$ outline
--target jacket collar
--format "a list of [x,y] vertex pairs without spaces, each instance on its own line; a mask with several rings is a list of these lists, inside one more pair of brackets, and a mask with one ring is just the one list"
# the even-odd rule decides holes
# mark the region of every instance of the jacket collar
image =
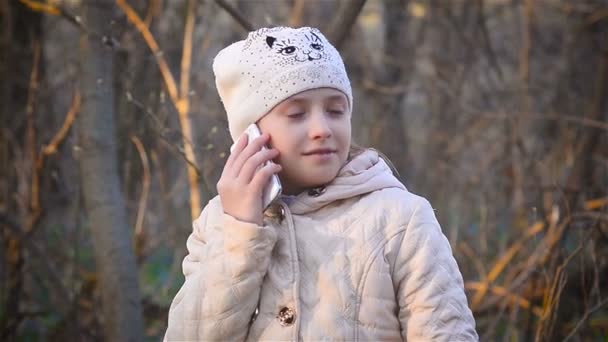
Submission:
[[301,215],[314,211],[335,201],[366,194],[375,191],[387,188],[398,188],[406,190],[405,186],[396,178],[395,178],[386,162],[379,156],[377,152],[371,149],[370,148],[358,155],[344,165],[334,180],[330,183],[324,186],[313,188],[285,201],[293,214]]

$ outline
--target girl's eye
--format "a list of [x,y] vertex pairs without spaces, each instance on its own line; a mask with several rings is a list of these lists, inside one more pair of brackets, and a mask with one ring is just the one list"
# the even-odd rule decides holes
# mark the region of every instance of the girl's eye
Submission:
[[311,47],[317,50],[322,50],[323,48],[324,47],[320,44],[315,43],[311,44]]
[[335,115],[343,115],[344,113],[344,111],[338,110],[329,110],[329,113]]
[[294,46],[289,46],[284,48],[283,48],[279,50],[280,53],[284,55],[288,55],[294,53],[296,49]]
[[291,118],[295,119],[303,117],[305,113],[303,112],[295,112],[297,113],[288,114],[288,117]]

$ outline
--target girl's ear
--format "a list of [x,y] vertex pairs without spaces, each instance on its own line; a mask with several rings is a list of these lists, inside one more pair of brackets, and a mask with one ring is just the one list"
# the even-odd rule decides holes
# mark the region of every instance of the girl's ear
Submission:
[[266,38],[266,42],[269,47],[272,48],[273,45],[276,40],[276,38],[271,36],[267,36]]

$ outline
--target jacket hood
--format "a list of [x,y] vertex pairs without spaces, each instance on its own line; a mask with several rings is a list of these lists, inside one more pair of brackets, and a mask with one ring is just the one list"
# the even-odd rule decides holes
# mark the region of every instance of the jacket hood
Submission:
[[303,192],[288,201],[290,210],[293,214],[302,215],[316,210],[335,201],[362,195],[387,188],[398,188],[406,190],[405,186],[394,176],[386,162],[381,158],[377,152],[371,149],[367,149],[355,157],[343,166],[334,180],[324,186],[313,188],[308,191]]

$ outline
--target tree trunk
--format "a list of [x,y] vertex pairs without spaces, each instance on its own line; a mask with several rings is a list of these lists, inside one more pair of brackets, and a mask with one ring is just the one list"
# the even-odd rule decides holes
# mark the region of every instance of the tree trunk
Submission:
[[[369,145],[377,148],[389,158],[400,173],[406,170],[408,157],[408,148],[404,132],[402,112],[403,92],[397,93],[382,91],[373,88],[365,90],[365,95],[374,105],[369,126]],[[381,3],[384,8],[384,18],[385,26],[383,34],[383,50],[382,62],[374,70],[373,82],[384,88],[397,88],[405,86],[405,76],[403,70],[406,63],[410,63],[414,59],[408,55],[411,49],[406,35],[409,22],[405,0],[385,0]]]
[[101,294],[104,332],[106,341],[135,341],[143,339],[143,323],[136,263],[134,255],[131,230],[128,225],[125,204],[120,185],[115,137],[113,76],[113,51],[103,43],[101,36],[106,36],[113,13],[114,3],[108,0],[87,1],[83,6],[83,16],[85,24],[94,34],[82,35],[80,58],[82,76],[81,80],[82,110],[79,119],[79,137],[81,149],[79,159],[82,178],[83,193],[94,245],[94,251]]

